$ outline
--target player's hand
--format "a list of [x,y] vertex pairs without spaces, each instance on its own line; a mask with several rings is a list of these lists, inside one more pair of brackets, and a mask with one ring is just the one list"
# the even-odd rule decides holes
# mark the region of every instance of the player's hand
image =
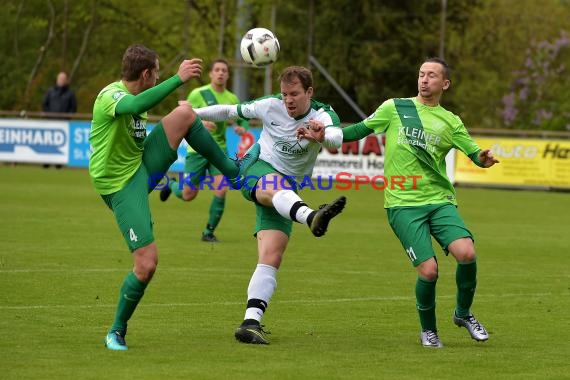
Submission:
[[324,137],[325,127],[323,123],[317,120],[311,119],[305,126],[298,128],[296,132],[296,136],[298,140],[305,139],[311,141],[315,141],[321,143],[324,141]]
[[184,60],[180,65],[178,72],[178,74],[182,81],[185,82],[192,78],[200,77],[202,70],[202,60],[198,58],[193,58],[189,60]]
[[487,149],[481,151],[478,156],[479,161],[480,161],[483,166],[483,167],[488,168],[499,162],[498,160],[494,158],[494,157],[489,149]]
[[235,126],[233,129],[234,133],[235,133],[239,136],[241,136],[246,133],[246,129],[240,126]]
[[178,100],[178,105],[181,106],[186,106],[192,108],[192,107],[191,103],[186,100]]
[[214,122],[202,120],[202,122],[204,126],[208,131],[212,132],[216,130],[217,129],[217,125]]

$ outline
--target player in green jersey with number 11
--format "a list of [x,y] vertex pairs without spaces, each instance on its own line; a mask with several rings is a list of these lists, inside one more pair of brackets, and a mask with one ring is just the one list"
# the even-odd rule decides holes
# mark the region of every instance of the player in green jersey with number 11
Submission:
[[[457,326],[466,327],[473,339],[483,341],[488,340],[488,333],[481,323],[474,317],[470,310],[475,294],[477,269],[473,235],[467,228],[458,212],[455,191],[446,174],[445,158],[450,149],[457,148],[465,154],[478,166],[488,168],[498,162],[488,150],[481,150],[469,135],[460,118],[439,105],[441,94],[451,86],[450,70],[446,62],[438,58],[429,58],[420,66],[418,80],[418,96],[411,98],[386,100],[368,119],[343,129],[343,141],[356,141],[372,133],[386,133],[385,177],[402,176],[409,178],[402,188],[397,186],[385,188],[385,205],[391,227],[402,244],[409,259],[418,272],[415,290],[417,307],[421,326],[420,341],[424,347],[442,347],[437,331],[435,307],[436,283],[438,276],[438,266],[430,235],[434,237],[446,253],[451,253],[457,261],[456,273],[457,295],[456,305],[452,320]],[[417,179],[417,187],[410,182]]]

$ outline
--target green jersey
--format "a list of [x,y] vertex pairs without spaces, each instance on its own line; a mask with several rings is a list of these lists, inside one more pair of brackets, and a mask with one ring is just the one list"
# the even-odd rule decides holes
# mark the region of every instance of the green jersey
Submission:
[[90,141],[92,152],[89,163],[89,172],[96,191],[103,195],[110,194],[120,190],[132,176],[141,164],[143,151],[143,142],[146,136],[147,112],[136,115],[115,115],[116,104],[129,92],[121,80],[108,85],[98,95],[94,104],[90,135]]
[[447,154],[452,148],[456,148],[469,156],[480,150],[469,134],[460,118],[439,105],[434,107],[423,105],[415,97],[406,99],[392,99],[385,101],[371,116],[362,122],[377,134],[386,133],[386,142],[384,174],[388,182],[385,191],[385,208],[400,206],[417,206],[431,204],[448,203],[457,204],[454,188],[447,176],[445,158]]
[[[224,104],[231,105],[239,103],[239,99],[235,94],[226,89],[222,92],[216,92],[210,84],[197,88],[191,91],[187,99],[194,108],[199,108],[217,104]],[[230,123],[227,121],[215,122],[217,127],[214,131],[210,131],[213,138],[223,151],[227,151],[226,136],[226,128]],[[196,152],[188,145],[188,152],[192,153]]]

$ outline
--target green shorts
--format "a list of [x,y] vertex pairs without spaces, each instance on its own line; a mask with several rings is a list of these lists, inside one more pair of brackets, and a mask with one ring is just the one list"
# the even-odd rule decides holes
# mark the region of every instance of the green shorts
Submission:
[[292,220],[285,218],[279,214],[275,208],[264,206],[258,203],[255,197],[255,189],[259,186],[275,186],[270,183],[266,183],[261,179],[266,175],[274,173],[284,176],[281,180],[285,185],[284,187],[290,186],[296,193],[292,182],[285,177],[285,175],[279,172],[268,163],[262,160],[259,160],[250,167],[245,175],[245,182],[241,188],[242,195],[248,200],[254,202],[256,206],[256,224],[254,230],[254,237],[260,230],[278,230],[283,232],[290,237],[292,230]]
[[120,230],[131,252],[139,248],[145,247],[154,241],[153,230],[153,223],[150,210],[148,194],[154,189],[148,184],[152,183],[153,173],[166,173],[169,168],[177,159],[177,152],[170,147],[162,125],[160,122],[144,141],[144,150],[141,163],[138,169],[121,190],[114,193],[102,196],[103,200],[113,212]]
[[468,237],[474,240],[472,235],[465,225],[454,204],[447,203],[439,204],[410,207],[395,207],[387,209],[389,223],[402,245],[409,258],[415,266],[435,256],[432,244],[431,236],[433,236],[447,255],[448,253],[447,248],[450,243],[460,238]]
[[213,165],[205,158],[201,155],[195,152],[193,153],[188,153],[186,156],[184,173],[186,177],[192,175],[188,180],[192,185],[198,186],[201,182],[212,183],[211,178],[206,181],[204,177],[209,176],[213,176],[220,175],[223,173]]

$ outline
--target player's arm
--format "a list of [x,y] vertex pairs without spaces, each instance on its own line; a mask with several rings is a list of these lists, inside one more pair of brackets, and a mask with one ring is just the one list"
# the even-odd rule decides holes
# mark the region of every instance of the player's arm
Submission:
[[139,114],[147,111],[159,103],[178,87],[190,79],[201,76],[202,66],[201,68],[202,59],[194,58],[189,60],[185,60],[179,65],[178,73],[161,83],[136,95],[126,94],[118,102],[115,108],[115,115],[128,114]]
[[488,149],[482,150],[474,141],[459,118],[458,119],[458,125],[457,125],[453,135],[453,142],[454,146],[468,156],[474,164],[482,168],[488,168],[499,162]]
[[183,83],[178,74],[149,89],[148,89],[137,95],[128,94],[122,97],[117,104],[115,110],[115,115],[132,114],[139,114],[147,111],[158,104]]
[[343,142],[357,141],[373,133],[380,134],[386,132],[391,123],[392,118],[395,111],[395,107],[393,99],[390,99],[385,101],[376,109],[374,113],[364,120],[355,124],[350,125],[342,129],[343,133]]
[[364,122],[360,122],[355,124],[350,125],[342,129],[342,134],[343,136],[342,141],[345,142],[356,141],[361,139],[365,137],[374,132],[372,129],[368,128]]
[[335,126],[327,126],[324,131],[324,138],[322,142],[323,146],[330,149],[332,148],[336,149],[341,147],[343,139],[342,128]]
[[[208,105],[202,94],[201,90],[204,87],[200,87],[192,90],[188,95],[187,100],[191,105],[195,109],[205,107]],[[216,122],[203,120],[202,119],[204,127],[209,131],[212,132],[216,131],[217,127]]]
[[498,160],[494,158],[494,157],[489,149],[483,150],[479,149],[478,151],[473,153],[467,156],[471,159],[473,163],[482,168],[488,168],[499,162]]
[[[234,126],[234,132],[235,132],[239,135],[241,135],[245,133],[250,127],[249,120],[245,118],[239,118],[235,119]],[[240,103],[239,99],[235,94],[231,93],[232,99],[226,104],[232,104],[236,105]]]
[[314,141],[320,143],[327,148],[332,149],[340,148],[342,144],[342,132],[340,126],[340,119],[334,110],[329,106],[323,106],[312,119],[309,120],[304,127],[298,128],[296,132],[297,139],[306,139],[310,141]]
[[205,120],[214,121],[224,121],[229,119],[233,119],[238,117],[238,105],[213,105],[211,106],[195,109],[195,111],[200,118]]
[[296,134],[297,139],[304,139],[317,142],[323,144],[325,147],[330,149],[335,148],[339,148],[342,144],[342,131],[338,126],[330,125],[325,126],[323,122],[319,120],[311,119],[305,126],[297,129]]

